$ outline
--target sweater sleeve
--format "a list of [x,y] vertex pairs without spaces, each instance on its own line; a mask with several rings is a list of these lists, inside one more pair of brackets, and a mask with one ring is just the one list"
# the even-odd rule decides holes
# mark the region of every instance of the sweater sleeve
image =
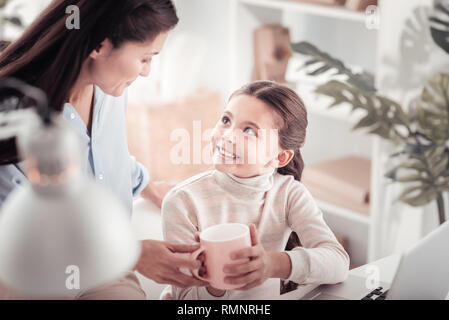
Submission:
[[[187,244],[193,244],[197,243],[195,239],[195,233],[199,230],[197,216],[191,202],[185,194],[180,190],[173,189],[169,192],[164,199],[162,205],[162,223],[164,240],[169,242]],[[203,300],[224,299],[229,298],[227,293],[221,297],[215,297],[209,294],[205,287],[198,287],[182,288],[172,285],[168,285],[161,295],[160,299],[189,300]],[[180,270],[188,275],[191,275],[189,270],[185,269]],[[183,255],[188,257],[188,254]]]
[[299,284],[332,284],[344,281],[347,277],[349,268],[349,256],[326,223],[323,218],[323,214],[314,200],[312,196],[302,183],[298,183],[295,181],[289,193],[287,206],[288,214],[287,218],[290,228],[297,233],[302,245],[290,251],[286,251],[290,258],[292,265],[291,273],[288,279]]

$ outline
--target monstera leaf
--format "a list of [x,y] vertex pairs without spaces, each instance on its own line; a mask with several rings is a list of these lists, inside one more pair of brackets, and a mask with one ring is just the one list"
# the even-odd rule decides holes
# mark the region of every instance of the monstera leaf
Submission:
[[0,9],[6,6],[6,4],[10,1],[8,0],[0,0]]
[[[11,24],[18,27],[23,28],[24,26],[21,19],[19,17],[15,16],[3,16],[1,21],[0,19],[0,21],[3,25],[4,22],[12,23]],[[0,0],[0,9],[4,8],[8,3],[11,0]],[[16,11],[21,8],[21,4],[17,5],[15,9]],[[1,28],[3,26],[1,25],[0,25]]]
[[397,144],[403,140],[397,129],[397,126],[407,125],[409,121],[407,116],[404,112],[399,104],[387,98],[360,90],[347,83],[341,82],[336,80],[332,80],[318,87],[315,92],[329,97],[333,99],[333,103],[328,107],[332,108],[345,103],[349,103],[352,107],[352,111],[359,109],[364,110],[366,114],[353,128],[354,130],[363,128],[368,130],[369,133],[378,135],[383,138],[391,141]]
[[291,45],[293,51],[305,55],[310,56],[311,59],[305,63],[304,67],[316,66],[316,69],[308,73],[310,76],[316,76],[332,70],[337,74],[342,74],[348,76],[347,82],[363,91],[374,93],[376,91],[374,84],[374,76],[367,72],[357,73],[353,73],[352,70],[345,66],[343,62],[335,58],[320,50],[309,42],[299,42]]
[[[449,95],[449,76],[440,74],[430,80],[428,86],[423,91],[421,104],[418,110],[418,115],[427,131],[419,134],[411,131],[411,121],[400,105],[394,101],[380,95],[364,92],[347,83],[333,80],[317,88],[316,93],[331,97],[333,101],[330,108],[346,103],[351,105],[353,111],[357,109],[364,110],[365,116],[352,129],[365,129],[370,133],[391,141],[400,147],[401,151],[391,156],[406,155],[406,160],[385,175],[395,182],[405,183],[405,188],[397,200],[412,206],[422,206],[433,201],[443,192],[449,191],[449,150],[445,143],[438,143],[431,141],[422,142],[418,137],[423,136],[438,137],[437,142],[447,141],[446,135],[449,135],[449,115],[447,99]],[[400,134],[400,128],[406,128],[406,134]]]
[[449,54],[449,0],[441,0],[436,2],[434,9],[429,19],[430,23],[430,29],[432,37],[436,44],[445,51]]
[[416,154],[405,161],[396,168],[395,177],[392,179],[397,182],[407,183],[407,187],[403,191],[399,197],[398,200],[413,206],[423,206],[436,199],[440,193],[449,191],[449,153],[447,148],[440,146],[432,149],[420,155]]
[[17,17],[7,17],[3,19],[5,20],[5,21],[10,23],[18,27],[22,27],[24,26],[21,19]]
[[423,133],[433,141],[436,143],[444,143],[449,140],[449,74],[439,73],[432,77],[424,88],[421,95],[421,100],[418,106],[418,120]]
[[[337,74],[342,74],[348,77],[345,82],[332,80],[318,87],[314,92],[332,98],[331,108],[344,104],[350,104],[353,110],[364,110],[365,116],[355,125],[353,129],[365,129],[370,133],[391,141],[397,145],[399,150],[390,157],[397,157],[401,156],[399,165],[390,170],[385,176],[396,182],[406,184],[405,188],[397,200],[413,206],[423,206],[436,199],[440,224],[444,223],[445,219],[444,201],[442,196],[443,192],[449,192],[449,74],[440,73],[431,78],[423,90],[416,109],[416,116],[412,113],[408,116],[398,103],[378,94],[375,89],[372,80],[366,73],[355,74],[340,61],[321,51],[309,43],[303,42],[292,45],[292,50],[311,57],[304,66],[317,66],[309,75],[318,75],[333,70]],[[443,19],[442,15],[449,16],[449,0],[439,0],[436,6],[439,14],[431,18],[434,40],[436,33],[440,38],[438,44],[449,53],[449,19]],[[408,35],[407,41],[413,38]]]

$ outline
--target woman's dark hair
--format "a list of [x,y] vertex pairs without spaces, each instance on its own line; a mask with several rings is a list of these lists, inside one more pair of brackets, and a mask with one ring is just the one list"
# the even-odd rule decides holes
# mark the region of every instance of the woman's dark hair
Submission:
[[294,150],[295,154],[292,160],[286,166],[277,169],[279,173],[285,175],[292,175],[296,180],[301,181],[302,172],[304,168],[304,163],[299,149],[304,145],[306,136],[306,130],[308,123],[307,116],[307,112],[303,102],[299,96],[291,89],[283,85],[270,81],[255,81],[244,86],[232,94],[230,99],[238,95],[246,95],[254,97],[262,101],[275,110],[279,115],[282,120],[279,130],[279,143],[281,148],[288,150]]
[[[168,31],[174,27],[178,21],[176,10],[171,0],[54,0],[25,31],[20,38],[9,45],[0,54],[0,78],[11,77],[17,78],[31,85],[42,89],[46,94],[49,102],[49,106],[52,110],[61,111],[64,104],[68,100],[70,91],[79,75],[83,64],[93,50],[97,49],[104,39],[109,39],[115,48],[119,48],[123,43],[130,41],[143,42],[150,41],[162,32]],[[71,16],[65,10],[74,5],[79,9],[80,29],[70,29],[66,27],[66,22]],[[15,145],[0,147],[0,164],[15,162],[19,159],[4,161],[15,154]]]

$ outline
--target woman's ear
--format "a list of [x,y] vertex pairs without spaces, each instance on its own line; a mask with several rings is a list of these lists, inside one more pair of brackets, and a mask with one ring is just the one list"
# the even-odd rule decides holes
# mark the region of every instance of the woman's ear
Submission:
[[285,166],[293,159],[295,152],[292,150],[284,150],[278,154],[278,168],[281,168]]
[[112,42],[107,38],[104,40],[91,52],[89,56],[93,59],[97,59],[98,57],[105,56],[109,55],[110,52],[113,48]]

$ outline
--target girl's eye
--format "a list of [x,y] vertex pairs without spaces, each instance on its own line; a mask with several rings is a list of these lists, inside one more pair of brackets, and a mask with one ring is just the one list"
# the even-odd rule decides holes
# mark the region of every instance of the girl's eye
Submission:
[[230,123],[230,119],[226,116],[223,116],[222,119],[222,123],[226,125],[226,124]]
[[250,135],[257,136],[257,135],[254,129],[253,129],[249,127],[247,127],[244,131],[244,133],[246,133]]

